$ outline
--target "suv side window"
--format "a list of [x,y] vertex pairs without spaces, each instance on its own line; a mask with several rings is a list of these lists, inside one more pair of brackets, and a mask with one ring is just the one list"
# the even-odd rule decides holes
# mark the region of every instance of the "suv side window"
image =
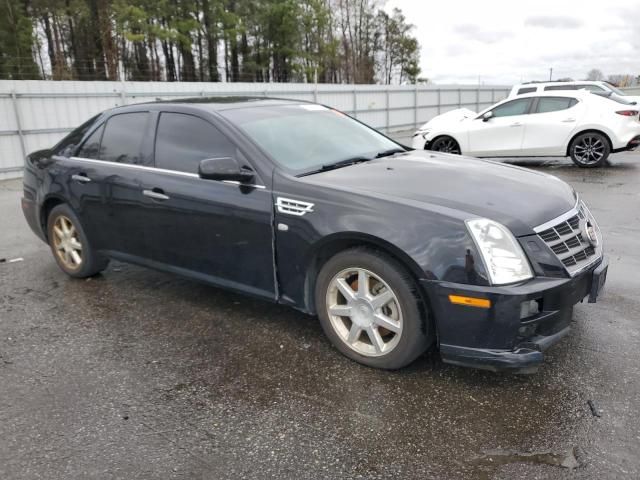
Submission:
[[520,88],[517,93],[518,95],[523,94],[536,92],[537,88],[538,87],[523,87],[525,88]]
[[137,164],[143,164],[142,146],[147,130],[147,125],[149,114],[146,112],[135,112],[114,115],[107,120],[101,142],[99,159],[118,163]]
[[157,129],[155,149],[155,167],[190,173],[197,173],[200,161],[209,158],[234,156],[236,148],[218,129],[208,122],[198,117],[187,114],[163,112],[160,117]]
[[519,99],[508,102],[501,105],[497,107],[492,110],[494,117],[502,117],[520,115],[528,114],[530,105],[532,100],[531,98],[526,98],[524,99]]
[[603,92],[606,90],[605,89],[597,85],[576,85],[577,90],[578,89],[585,89],[592,92]]
[[548,86],[544,87],[544,91],[563,90],[577,90],[576,85],[551,85],[553,86]]
[[90,159],[98,159],[100,156],[100,143],[102,138],[102,134],[104,130],[104,124],[99,127],[89,136],[80,149],[77,154],[78,157]]
[[578,101],[574,98],[564,97],[539,97],[535,113],[545,113],[564,110],[570,108],[575,105]]

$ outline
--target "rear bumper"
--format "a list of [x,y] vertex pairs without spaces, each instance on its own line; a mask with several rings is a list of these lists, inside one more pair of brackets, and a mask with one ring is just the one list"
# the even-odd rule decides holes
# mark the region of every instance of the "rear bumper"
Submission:
[[42,228],[40,224],[40,220],[38,214],[38,210],[36,206],[36,201],[23,197],[21,200],[21,205],[23,213],[28,224],[34,233],[41,239],[46,242],[46,238]]
[[[423,284],[429,296],[437,325],[440,353],[444,362],[462,366],[498,371],[506,370],[518,373],[534,373],[544,359],[543,352],[568,334],[574,305],[589,296],[589,302],[595,302],[606,280],[607,262],[604,258],[598,264],[572,278],[556,279],[538,277],[520,285],[501,287],[479,287],[441,282],[424,281]],[[490,299],[491,307],[486,309],[452,304],[449,300],[449,295],[459,295]],[[532,316],[521,318],[521,305],[535,299],[541,310]]]

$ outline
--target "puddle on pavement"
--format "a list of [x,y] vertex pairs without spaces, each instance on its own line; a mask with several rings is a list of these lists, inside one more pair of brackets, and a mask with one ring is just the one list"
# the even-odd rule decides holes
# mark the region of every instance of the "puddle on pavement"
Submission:
[[491,467],[484,471],[486,475],[480,478],[490,478],[489,474],[487,470],[493,470],[498,467],[516,463],[527,463],[531,464],[555,466],[572,470],[579,467],[580,465],[576,457],[576,448],[574,447],[563,453],[556,453],[548,451],[534,452],[519,452],[512,450],[508,450],[498,449],[485,451],[483,455],[474,458],[469,461],[470,464],[480,467]]

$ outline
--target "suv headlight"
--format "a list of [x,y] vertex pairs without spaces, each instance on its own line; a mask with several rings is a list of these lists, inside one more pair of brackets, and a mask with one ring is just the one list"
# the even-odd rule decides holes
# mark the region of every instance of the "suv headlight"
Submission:
[[504,226],[497,222],[484,218],[477,218],[466,221],[467,228],[473,237],[483,259],[490,278],[491,284],[496,285],[508,284],[533,278],[533,274],[527,258],[519,244],[511,232]]

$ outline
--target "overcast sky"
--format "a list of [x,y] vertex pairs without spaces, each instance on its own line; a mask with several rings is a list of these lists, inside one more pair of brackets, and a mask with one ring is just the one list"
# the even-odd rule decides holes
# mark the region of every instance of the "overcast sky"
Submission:
[[528,2],[489,0],[388,0],[385,8],[390,12],[394,6],[401,8],[410,23],[416,26],[414,32],[421,46],[421,61],[422,75],[437,83],[478,83],[478,76],[484,84],[512,84],[530,80],[548,80],[551,67],[555,79],[562,77],[583,78],[591,68],[599,68],[605,75],[632,73],[640,76],[640,0],[533,0]]

